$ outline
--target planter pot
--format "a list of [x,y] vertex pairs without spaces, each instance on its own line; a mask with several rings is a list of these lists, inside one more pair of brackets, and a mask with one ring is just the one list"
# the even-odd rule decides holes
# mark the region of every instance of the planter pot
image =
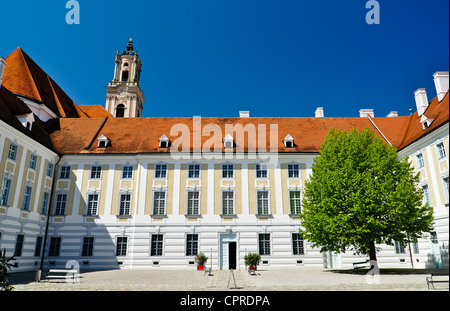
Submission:
[[204,266],[202,265],[198,265],[197,268],[198,271],[203,271],[204,270]]
[[250,270],[252,271],[256,271],[257,270],[257,266],[250,266]]

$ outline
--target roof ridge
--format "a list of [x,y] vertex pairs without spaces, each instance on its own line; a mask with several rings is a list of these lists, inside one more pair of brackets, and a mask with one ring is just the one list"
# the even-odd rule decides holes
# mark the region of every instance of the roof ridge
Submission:
[[56,104],[59,112],[62,117],[66,117],[66,114],[55,91],[50,77],[47,74],[47,78],[49,82],[49,84],[51,88],[55,101]]

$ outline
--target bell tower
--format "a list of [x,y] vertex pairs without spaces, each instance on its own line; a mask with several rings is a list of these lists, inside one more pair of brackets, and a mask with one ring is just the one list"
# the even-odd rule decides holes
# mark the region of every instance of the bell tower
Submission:
[[142,65],[138,55],[138,51],[134,49],[131,37],[126,48],[121,54],[118,50],[115,59],[115,68],[113,80],[109,82],[108,86],[106,88],[107,92],[105,108],[109,113],[115,117],[130,118],[141,117],[143,108],[144,96],[142,91],[140,88],[140,77]]

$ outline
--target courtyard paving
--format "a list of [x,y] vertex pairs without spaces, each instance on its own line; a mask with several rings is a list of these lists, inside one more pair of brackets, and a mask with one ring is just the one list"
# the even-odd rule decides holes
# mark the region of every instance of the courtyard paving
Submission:
[[[258,270],[255,275],[250,275],[247,271],[241,270],[234,271],[232,276],[228,270],[212,271],[211,275],[202,271],[158,270],[123,270],[91,271],[81,272],[79,282],[75,283],[63,281],[47,281],[35,282],[35,273],[29,273],[12,274],[9,278],[16,291],[229,291],[366,291],[428,291],[426,279],[430,271],[416,270],[382,270],[378,278],[367,277],[365,271],[316,269],[311,267],[303,269],[269,270]],[[449,290],[448,282],[436,286],[436,290]]]

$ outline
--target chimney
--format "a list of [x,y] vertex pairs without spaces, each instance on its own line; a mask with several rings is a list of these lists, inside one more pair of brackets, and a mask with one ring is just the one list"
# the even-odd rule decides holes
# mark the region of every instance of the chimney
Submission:
[[368,117],[370,115],[372,117],[374,117],[374,114],[373,109],[362,109],[358,112],[360,113],[360,117],[363,118]]
[[3,72],[4,74],[5,64],[6,62],[4,58],[0,57],[0,88],[2,84]]
[[414,92],[418,116],[421,117],[428,107],[428,101],[426,92],[425,88],[419,88]]
[[241,118],[249,118],[250,116],[250,111],[239,111],[240,117]]
[[398,112],[396,111],[392,111],[386,116],[389,117],[398,117]]
[[315,117],[318,118],[324,118],[324,112],[323,107],[318,107],[315,112]]
[[436,89],[437,95],[439,102],[442,101],[442,100],[449,89],[449,72],[436,72],[433,76]]

